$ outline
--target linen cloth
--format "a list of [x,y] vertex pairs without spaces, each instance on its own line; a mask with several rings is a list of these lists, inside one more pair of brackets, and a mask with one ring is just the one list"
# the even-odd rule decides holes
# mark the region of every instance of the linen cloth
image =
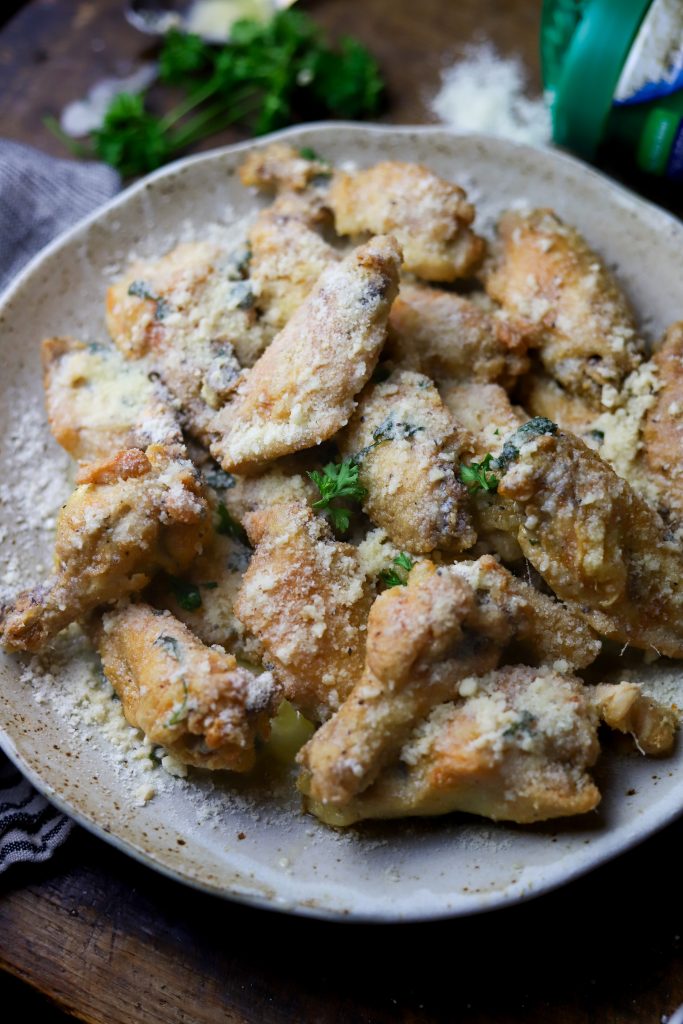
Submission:
[[[77,162],[49,157],[27,146],[0,139],[0,292],[4,290],[25,264],[51,240],[115,194],[121,187],[117,172],[102,164]],[[72,829],[72,822],[42,797],[0,751],[0,874],[12,864],[23,861],[44,862],[66,840]]]

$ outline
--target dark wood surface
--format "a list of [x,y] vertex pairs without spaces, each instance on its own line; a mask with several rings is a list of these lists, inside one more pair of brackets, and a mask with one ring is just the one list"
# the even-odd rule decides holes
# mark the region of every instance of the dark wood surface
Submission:
[[[462,921],[406,926],[333,925],[251,910],[197,894],[151,872],[78,829],[55,860],[43,866],[14,869],[0,878],[0,965],[7,973],[0,986],[4,1007],[19,1001],[22,1013],[48,1024],[64,1020],[64,1012],[98,1024],[309,1024],[415,1024],[658,1024],[683,1000],[681,866],[682,824],[676,824],[625,856],[560,891],[520,907]],[[64,155],[61,144],[43,129],[43,116],[55,113],[105,75],[126,73],[150,51],[150,43],[123,22],[123,0],[33,0],[0,31],[0,134]],[[389,83],[390,105],[386,120],[405,123],[429,121],[427,98],[435,89],[441,67],[475,39],[489,38],[502,53],[520,53],[530,71],[532,88],[538,88],[537,39],[540,2],[522,0],[321,0],[303,5],[334,32],[349,31],[364,40],[380,60]],[[236,134],[228,132],[206,144],[234,141]],[[152,100],[161,110],[167,98],[156,90]]]

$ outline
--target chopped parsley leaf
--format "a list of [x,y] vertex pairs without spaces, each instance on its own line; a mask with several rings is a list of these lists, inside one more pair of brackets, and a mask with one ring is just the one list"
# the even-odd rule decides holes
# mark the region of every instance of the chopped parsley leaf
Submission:
[[171,589],[177,601],[181,608],[187,611],[197,611],[202,605],[202,600],[199,588],[196,584],[173,577],[171,579]]
[[344,532],[349,528],[351,510],[347,508],[331,506],[331,502],[335,499],[345,497],[355,501],[361,501],[368,491],[358,481],[359,467],[356,455],[337,464],[331,462],[325,466],[322,471],[309,471],[308,475],[320,492],[321,498],[312,505],[313,509],[323,509],[329,516],[335,528],[340,532]]
[[489,452],[480,463],[473,462],[469,465],[461,464],[459,471],[460,479],[472,495],[480,490],[490,492],[496,492],[499,480],[490,469],[494,457]]
[[[407,585],[407,579],[400,573],[394,569],[383,570],[380,574],[380,578],[387,588],[391,588],[397,586],[403,586]],[[402,552],[393,559],[394,564],[399,568],[409,573],[415,563],[406,552]]]

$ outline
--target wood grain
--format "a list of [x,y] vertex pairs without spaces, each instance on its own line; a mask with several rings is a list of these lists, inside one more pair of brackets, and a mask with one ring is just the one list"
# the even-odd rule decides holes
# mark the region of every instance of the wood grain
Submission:
[[[473,919],[429,925],[379,926],[333,925],[252,910],[197,894],[153,873],[79,830],[52,863],[13,870],[0,879],[0,967],[43,993],[67,1013],[94,1024],[423,1024],[659,1024],[683,999],[683,909],[679,885],[683,824],[676,824],[625,857],[560,891],[520,907]],[[124,23],[123,0],[32,0],[0,33],[0,133],[62,157],[67,154],[41,123],[104,76],[125,74],[152,54],[148,41]],[[492,40],[502,54],[519,53],[530,70],[532,88],[538,89],[537,41],[540,3],[520,0],[314,0],[305,5],[334,35],[349,31],[363,40],[379,58],[388,81],[390,105],[384,121],[420,123],[430,119],[428,99],[438,84],[440,69],[480,37]],[[23,1011],[49,1024],[65,1019],[60,1011],[47,1009],[39,996],[24,993]],[[5,981],[0,988],[6,1007],[17,998],[18,981]],[[651,196],[681,205],[675,194],[647,183]],[[174,97],[157,89],[150,100],[161,111]],[[235,140],[239,133],[229,131],[204,144],[204,148]]]

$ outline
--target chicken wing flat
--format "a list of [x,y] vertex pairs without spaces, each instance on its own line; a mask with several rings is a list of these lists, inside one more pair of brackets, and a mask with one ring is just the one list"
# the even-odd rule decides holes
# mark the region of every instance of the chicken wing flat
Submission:
[[[587,770],[596,762],[599,751],[597,735],[598,717],[587,689],[580,681],[545,668],[507,667],[466,681],[467,697],[437,706],[413,731],[395,763],[386,768],[372,786],[341,807],[308,796],[305,807],[331,826],[346,826],[363,819],[442,815],[460,810],[498,820],[527,823],[588,812],[596,807],[601,797]],[[304,775],[301,785],[307,793],[308,781]]]
[[394,235],[403,249],[405,269],[426,280],[448,282],[471,275],[484,256],[485,242],[470,229],[475,213],[463,189],[441,178],[422,165],[388,160],[358,172],[335,172],[326,201],[334,213],[336,230],[341,236],[365,233]]
[[67,625],[84,617],[97,607],[144,588],[159,569],[174,575],[181,574],[201,551],[210,530],[207,504],[194,467],[174,450],[153,444],[144,453],[137,448],[121,452],[108,461],[84,467],[77,478],[79,485],[61,511],[57,527],[54,576],[43,585],[20,594],[12,606],[3,608],[0,620],[2,645],[9,650],[37,651]]
[[472,380],[500,383],[509,388],[528,368],[527,341],[522,335],[510,328],[505,319],[498,317],[467,298],[456,293],[428,287],[403,283],[389,318],[389,336],[386,352],[400,367],[424,373],[439,383],[454,383]]
[[385,530],[396,546],[416,554],[428,553],[437,548],[459,552],[472,546],[476,539],[471,522],[466,489],[456,475],[468,439],[446,410],[433,383],[424,375],[407,371],[395,371],[387,381],[370,386],[363,394],[341,442],[341,450],[346,457],[353,457],[359,466],[358,481],[367,491],[362,506],[373,522]]
[[239,169],[240,178],[243,185],[268,192],[293,191],[298,192],[306,189],[318,178],[327,179],[331,173],[331,166],[324,160],[317,157],[310,151],[302,151],[285,143],[272,143],[248,154]]
[[509,211],[502,216],[498,226],[500,242],[494,267],[486,276],[486,290],[510,316],[512,326],[532,337],[546,371],[571,394],[582,396],[595,408],[600,410],[605,388],[619,391],[625,378],[642,359],[642,346],[637,336],[632,312],[614,279],[598,256],[575,229],[567,225],[551,210],[540,209],[527,212]]
[[341,806],[372,783],[386,763],[391,762],[417,722],[435,705],[456,697],[461,680],[470,675],[484,673],[496,667],[501,652],[513,632],[505,614],[488,601],[479,605],[473,589],[450,567],[437,567],[430,561],[419,562],[410,572],[407,586],[388,589],[374,601],[368,621],[365,671],[338,712],[318,730],[298,756],[304,768],[305,791],[316,800]]
[[643,430],[643,438],[646,464],[649,471],[659,483],[660,501],[679,518],[683,512],[683,321],[673,324],[666,333],[661,346],[652,359],[658,375],[660,387],[653,404],[646,415]]
[[274,464],[260,474],[247,477],[241,476],[234,477],[235,485],[223,494],[223,502],[230,515],[239,523],[244,524],[251,513],[264,511],[274,505],[299,503],[311,504],[319,497],[319,493],[309,477],[295,471],[294,467],[286,459]]
[[308,719],[322,721],[338,708],[362,674],[365,654],[365,629],[373,594],[360,567],[357,549],[351,545],[335,541],[325,519],[303,504],[280,504],[250,515],[246,520],[251,539],[256,548],[235,603],[235,612],[244,625],[260,639],[264,652],[264,661],[284,687],[285,695]]
[[556,425],[540,418],[523,425],[507,440],[497,464],[501,477],[497,493],[516,503],[522,516],[517,539],[525,555],[560,599],[572,605],[599,634],[644,650],[650,648],[673,657],[683,657],[683,559],[679,548],[656,511],[643,500],[599,456],[573,435],[558,433]]
[[297,195],[283,194],[270,206],[261,211],[249,231],[248,237],[251,248],[250,277],[257,307],[262,312],[264,322],[275,330],[281,330],[310,293],[321,274],[327,267],[339,260],[340,255],[321,235],[314,227],[320,219],[322,208]]
[[240,384],[233,399],[215,417],[211,427],[218,437],[210,449],[227,472],[252,472],[274,458],[317,445],[344,427],[355,406],[354,398],[371,376],[386,336],[388,312],[397,292],[400,251],[393,238],[379,237],[353,251],[347,258],[325,270],[312,292]]
[[256,739],[267,739],[270,729],[269,719],[275,713],[282,694],[270,673],[255,675],[238,665],[233,655],[215,647],[207,647],[169,612],[160,612],[143,603],[105,613],[94,635],[105,674],[120,698],[125,717],[131,725],[142,730],[151,743],[161,745],[183,763],[204,768],[246,772],[254,766]]
[[126,449],[136,447],[144,449],[153,443],[167,445],[182,444],[182,434],[159,383],[151,380],[145,363],[125,361],[112,345],[86,344],[71,338],[48,338],[42,342],[43,379],[50,428],[57,442],[77,460],[84,462],[99,461]]
[[243,278],[244,269],[237,258],[218,246],[207,242],[182,243],[159,260],[135,263],[118,283],[110,288],[107,295],[107,325],[115,343],[127,358],[146,356],[171,392],[181,403],[187,429],[201,440],[206,440],[208,423],[213,409],[219,408],[236,384],[241,366],[252,366],[275,333],[257,319],[251,283]]

